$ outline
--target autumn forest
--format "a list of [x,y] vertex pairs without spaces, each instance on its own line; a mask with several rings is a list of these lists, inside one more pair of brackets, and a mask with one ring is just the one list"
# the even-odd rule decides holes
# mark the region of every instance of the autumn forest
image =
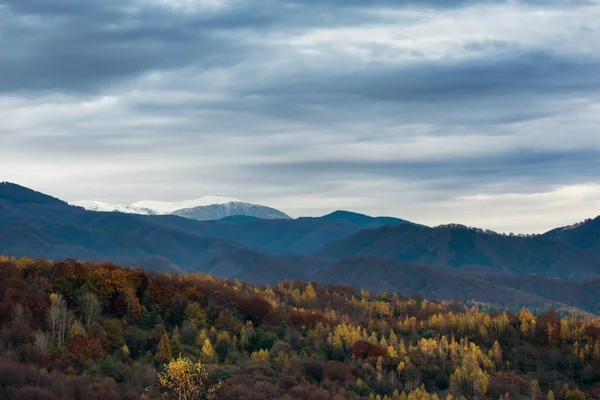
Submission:
[[524,308],[517,312],[500,311],[481,303],[466,307],[456,302],[426,300],[417,294],[407,298],[400,293],[373,294],[350,287],[286,280],[275,286],[258,286],[199,273],[187,274],[160,273],[102,263],[89,263],[72,260],[60,262],[4,257],[0,258],[0,312],[1,330],[0,399],[256,399],[297,399],[320,400],[361,399],[393,400],[464,399],[549,399],[575,400],[600,398],[600,318],[585,314],[559,314],[552,310],[536,315]]

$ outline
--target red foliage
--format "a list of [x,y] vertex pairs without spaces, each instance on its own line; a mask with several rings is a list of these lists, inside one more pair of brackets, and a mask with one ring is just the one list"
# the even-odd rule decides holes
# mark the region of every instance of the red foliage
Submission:
[[324,377],[330,380],[343,382],[349,379],[351,376],[350,370],[341,362],[337,361],[330,361],[325,364],[323,372],[324,372]]
[[151,288],[152,294],[152,298],[153,302],[157,303],[162,306],[166,306],[170,304],[174,296],[178,294],[175,288],[171,286],[167,286],[159,282],[153,282],[152,289]]
[[323,314],[320,310],[291,310],[288,312],[290,323],[291,325],[296,327],[307,326],[314,326],[319,322],[326,323],[326,319]]
[[270,302],[265,299],[261,297],[256,296],[251,298],[247,299],[242,303],[240,304],[242,312],[244,313],[246,318],[251,320],[255,326],[260,324],[265,317],[273,310],[273,306]]
[[371,343],[365,340],[358,340],[352,348],[352,353],[353,357],[362,359],[375,358],[380,356],[384,357],[387,353],[385,349],[381,346],[376,344]]
[[184,290],[184,294],[187,299],[191,302],[196,302],[201,303],[203,297],[201,293],[194,287],[186,287]]
[[105,356],[104,350],[99,340],[95,338],[88,338],[82,335],[76,335],[72,340],[72,341],[67,347],[67,352],[73,361],[77,362],[81,365],[85,365],[91,361],[97,361],[101,359]]

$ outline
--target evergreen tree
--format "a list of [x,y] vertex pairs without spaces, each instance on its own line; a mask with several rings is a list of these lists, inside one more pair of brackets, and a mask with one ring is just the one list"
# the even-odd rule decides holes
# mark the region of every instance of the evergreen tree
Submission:
[[163,364],[169,362],[172,358],[172,351],[170,343],[169,338],[165,332],[161,338],[159,343],[157,347],[157,351],[155,355],[155,360],[159,363]]

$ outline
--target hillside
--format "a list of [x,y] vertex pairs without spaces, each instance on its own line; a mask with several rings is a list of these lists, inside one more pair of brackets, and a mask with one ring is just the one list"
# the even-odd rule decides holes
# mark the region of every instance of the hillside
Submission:
[[[481,302],[516,309],[525,304],[538,309],[550,304],[562,308],[574,308],[598,314],[598,279],[573,280],[577,278],[594,277],[598,258],[594,253],[542,237],[511,237],[455,226],[432,228],[410,224],[364,229],[357,223],[382,223],[380,219],[342,212],[325,218],[303,218],[296,220],[237,219],[211,222],[203,222],[172,216],[146,216],[118,213],[85,211],[54,198],[16,185],[4,184],[0,186],[0,254],[59,260],[70,258],[94,261],[110,261],[162,271],[208,273],[217,276],[274,286],[284,279],[313,280],[364,287],[375,292],[398,291],[409,294],[418,293],[431,298]],[[571,280],[543,278],[542,274]],[[355,223],[345,222],[350,216]]]
[[[235,242],[254,250],[270,254],[311,254],[329,242],[346,237],[361,230],[361,225],[325,219],[276,219],[268,220],[234,215],[218,221],[200,221],[168,215],[140,215],[116,212],[94,212],[71,206],[59,200],[17,185],[5,183],[0,191],[0,205],[3,211],[0,215],[0,228],[22,233],[28,240],[20,240],[18,235],[12,238],[19,242],[19,251],[11,252],[11,247],[6,246],[2,249],[9,254],[39,257],[43,254],[57,259],[78,256],[88,259],[103,259],[132,263],[137,259],[153,256],[161,256],[185,268],[195,266],[195,258],[186,256],[173,259],[160,243],[143,246],[132,243],[133,247],[143,247],[151,250],[148,255],[146,251],[123,251],[118,243],[110,244],[111,235],[115,234],[114,239],[125,234],[152,233],[152,239],[160,240],[161,235],[165,234],[167,243],[176,230],[185,237],[198,236],[205,238],[217,238]],[[67,252],[55,246],[49,254],[27,248],[34,238],[36,242],[57,244],[72,248]],[[104,244],[93,245],[91,238],[81,249],[81,241],[71,246],[70,240],[80,234],[84,237],[97,234],[103,237]],[[52,237],[53,233],[59,233],[58,242],[54,243]],[[50,232],[43,230],[52,224],[56,224]],[[183,252],[188,253],[194,250],[188,249]],[[10,222],[18,225],[10,227]],[[151,238],[143,237],[135,240],[146,239]],[[141,204],[148,207],[153,204]],[[43,251],[49,250],[47,245]]]
[[202,262],[224,254],[234,254],[238,252],[252,252],[242,245],[225,240],[204,237],[177,229],[154,224],[151,220],[128,214],[95,212],[87,211],[43,194],[12,184],[1,184],[0,189],[0,248],[0,253],[6,255],[53,259],[76,258],[91,260],[120,262],[132,265],[141,265],[150,260],[165,259],[164,265],[174,265],[179,270],[192,267]]
[[544,237],[562,242],[578,248],[589,250],[600,254],[600,216],[593,219],[590,219],[573,226],[558,228],[550,231],[544,234]]
[[[287,281],[273,287],[262,287],[201,274],[164,274],[116,266],[72,261],[54,262],[0,258],[0,397],[8,399],[181,399],[182,392],[190,399],[237,400],[381,400],[496,399],[596,399],[600,391],[600,319],[591,317],[561,316],[551,311],[536,315],[523,308],[519,313],[482,311],[487,305],[468,309],[457,303],[395,293],[376,295],[346,286]],[[419,266],[404,266],[419,278]]]
[[362,230],[361,226],[345,223],[315,219],[308,219],[286,220],[282,219],[272,220],[258,220],[236,221],[224,220],[208,222],[187,220],[168,216],[157,216],[155,217],[143,217],[157,224],[174,229],[183,230],[187,232],[203,236],[221,238],[237,242],[261,252],[272,254],[311,254],[326,244],[332,241],[344,238]]
[[311,278],[324,284],[333,282],[377,292],[399,292],[411,295],[417,293],[428,299],[445,300],[456,300],[465,304],[471,301],[476,301],[492,305],[501,309],[506,307],[517,311],[522,305],[533,309],[563,308],[600,314],[600,277],[581,281],[567,280],[536,275],[519,275],[500,272],[481,274],[482,266],[469,266],[457,269],[378,258],[358,257],[337,261],[318,271]]
[[433,228],[407,224],[394,227],[390,226],[373,229],[363,230],[351,236],[326,245],[314,254],[318,257],[337,259],[358,256],[391,258],[402,261],[417,262],[435,265],[449,266],[455,268],[466,265],[479,265],[492,267],[502,271],[523,274],[537,274],[570,279],[575,279],[596,276],[600,273],[600,254],[576,248],[570,245],[540,236],[525,237],[502,235],[457,225],[442,226]]

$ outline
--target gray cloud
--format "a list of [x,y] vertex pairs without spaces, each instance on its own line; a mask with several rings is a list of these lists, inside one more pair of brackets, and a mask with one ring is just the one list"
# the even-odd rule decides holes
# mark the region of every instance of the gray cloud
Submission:
[[[534,231],[594,215],[599,191],[600,57],[596,51],[600,43],[600,6],[595,1],[437,1],[381,1],[368,3],[353,0],[225,1],[156,0],[152,1],[0,0],[0,136],[1,176],[71,200],[86,198],[126,203],[142,199],[178,200],[209,194],[232,196],[276,206],[296,215],[324,213],[338,207],[379,214],[392,214],[429,223],[454,221],[479,224],[492,229]],[[519,208],[546,216],[527,219],[518,213]],[[555,204],[562,204],[570,212],[557,212]]]

